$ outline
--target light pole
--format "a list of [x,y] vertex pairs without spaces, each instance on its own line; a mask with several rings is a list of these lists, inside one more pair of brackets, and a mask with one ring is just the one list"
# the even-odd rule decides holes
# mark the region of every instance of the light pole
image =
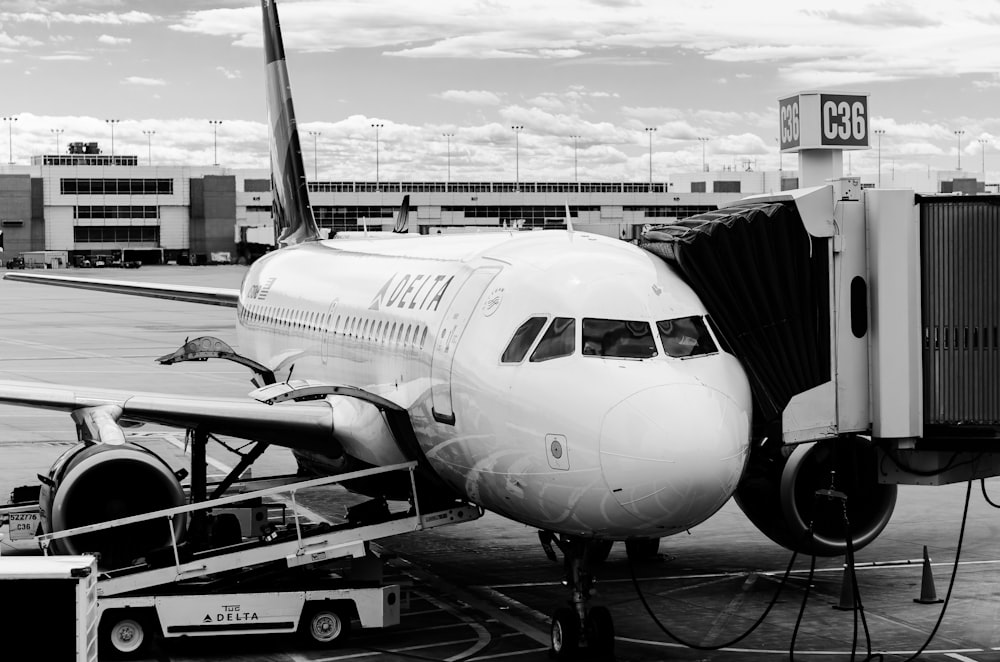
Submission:
[[309,131],[308,134],[313,138],[314,146],[314,181],[318,181],[318,170],[317,141],[318,137],[322,135],[322,133],[317,131]]
[[450,183],[450,139],[456,135],[448,132],[441,135],[446,138],[447,142],[447,176],[446,183],[445,192],[448,192]]
[[885,129],[875,129],[874,132],[877,137],[877,165],[878,169],[877,182],[878,186],[881,187],[881,141],[882,137],[885,133]]
[[705,172],[707,171],[706,164],[705,147],[710,138],[706,137],[698,137],[697,139],[701,142],[702,146],[702,171]]
[[575,181],[578,185],[579,180],[578,177],[578,161],[577,157],[578,149],[578,141],[580,137],[579,135],[570,135],[574,142],[574,175]]
[[957,155],[957,170],[961,170],[961,138],[965,132],[964,128],[959,130],[955,130],[952,132],[956,135],[957,139],[958,150]]
[[653,133],[658,129],[655,127],[646,127],[645,130],[648,136],[649,148],[649,180],[650,192],[652,188],[652,139]]
[[381,123],[374,123],[370,125],[375,129],[376,137],[376,192],[380,192],[379,160],[379,130],[385,126]]
[[9,156],[9,164],[13,166],[12,151],[12,124],[19,118],[10,116],[12,117],[3,117],[3,119],[8,125]]
[[213,127],[213,157],[214,165],[217,166],[219,165],[217,155],[217,130],[219,126],[222,122],[222,120],[209,120],[209,122]]
[[60,151],[59,144],[59,137],[64,131],[64,129],[50,129],[50,132],[55,136],[56,140],[56,150],[54,154],[59,155]]
[[[986,146],[989,141],[989,139],[981,138],[977,140],[982,146],[982,171],[984,175],[985,175],[985,152]],[[985,182],[985,176],[984,177]]]
[[516,181],[514,190],[519,191],[519,133],[523,130],[524,126],[522,125],[514,125],[510,127],[514,131],[515,137],[515,150],[516,162],[515,179]]
[[111,128],[111,158],[112,166],[114,163],[114,129],[115,125],[121,121],[120,119],[105,119],[105,122],[109,124]]
[[143,130],[142,133],[147,136],[148,159],[148,165],[151,166],[151,137],[157,132],[154,130]]

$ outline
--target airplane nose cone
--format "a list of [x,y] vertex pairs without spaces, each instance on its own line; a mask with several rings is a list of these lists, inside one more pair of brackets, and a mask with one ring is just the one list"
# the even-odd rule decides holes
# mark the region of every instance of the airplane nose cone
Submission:
[[621,507],[650,527],[650,533],[668,534],[695,526],[718,510],[734,492],[743,470],[749,443],[749,402],[739,403],[720,391],[700,384],[687,383],[652,387],[629,396],[610,409],[604,418],[600,438],[600,455],[603,474],[609,489]]

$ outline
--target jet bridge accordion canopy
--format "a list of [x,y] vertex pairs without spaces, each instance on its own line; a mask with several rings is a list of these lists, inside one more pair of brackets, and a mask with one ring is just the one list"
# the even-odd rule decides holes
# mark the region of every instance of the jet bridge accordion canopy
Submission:
[[926,424],[947,426],[964,425],[997,427],[1000,423],[1000,196],[919,196],[923,340],[924,419]]
[[782,411],[794,395],[830,380],[829,261],[828,239],[809,236],[796,207],[792,202],[742,204],[690,217],[671,224],[652,226],[644,232],[640,246],[670,262],[700,297],[730,350],[743,363],[753,392],[755,435],[774,434],[768,428],[776,423],[780,427]]

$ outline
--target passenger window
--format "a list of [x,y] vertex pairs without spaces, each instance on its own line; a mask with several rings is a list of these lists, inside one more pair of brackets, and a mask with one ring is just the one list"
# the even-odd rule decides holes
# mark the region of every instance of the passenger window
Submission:
[[666,354],[672,357],[679,358],[708,354],[719,352],[707,328],[703,318],[698,315],[657,322],[657,328]]
[[501,363],[519,363],[523,361],[528,351],[540,332],[544,326],[546,321],[546,317],[532,317],[526,321],[517,329],[501,357]]
[[584,355],[617,358],[650,358],[657,355],[657,350],[649,322],[639,321],[615,320],[592,318],[584,318],[582,329]]
[[420,349],[424,348],[428,333],[428,328],[424,326],[423,332],[421,336],[420,343]]
[[538,362],[571,355],[575,352],[575,319],[569,318],[556,317],[552,321],[530,358],[530,362]]

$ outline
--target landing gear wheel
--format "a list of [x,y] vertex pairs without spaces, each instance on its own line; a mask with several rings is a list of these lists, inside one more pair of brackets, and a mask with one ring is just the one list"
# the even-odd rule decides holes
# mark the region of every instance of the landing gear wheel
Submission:
[[145,619],[127,611],[119,611],[105,614],[101,621],[100,634],[100,642],[102,653],[107,657],[113,659],[130,659],[143,656],[150,646],[152,638],[152,633]]
[[633,562],[639,562],[648,561],[654,559],[658,553],[660,541],[658,537],[650,539],[634,539],[626,541],[626,550],[628,558]]
[[350,635],[350,618],[346,617],[343,611],[335,607],[320,604],[314,607],[306,607],[300,627],[300,632],[310,644],[321,646],[329,646],[342,641]]
[[615,635],[613,621],[609,610],[604,607],[598,606],[590,609],[587,614],[585,624],[585,631],[588,647],[599,660],[608,660],[613,658],[615,642]]
[[567,608],[561,608],[556,610],[552,618],[551,629],[551,647],[550,652],[552,657],[558,660],[573,660],[578,649],[580,637],[580,626],[578,617],[574,610]]

